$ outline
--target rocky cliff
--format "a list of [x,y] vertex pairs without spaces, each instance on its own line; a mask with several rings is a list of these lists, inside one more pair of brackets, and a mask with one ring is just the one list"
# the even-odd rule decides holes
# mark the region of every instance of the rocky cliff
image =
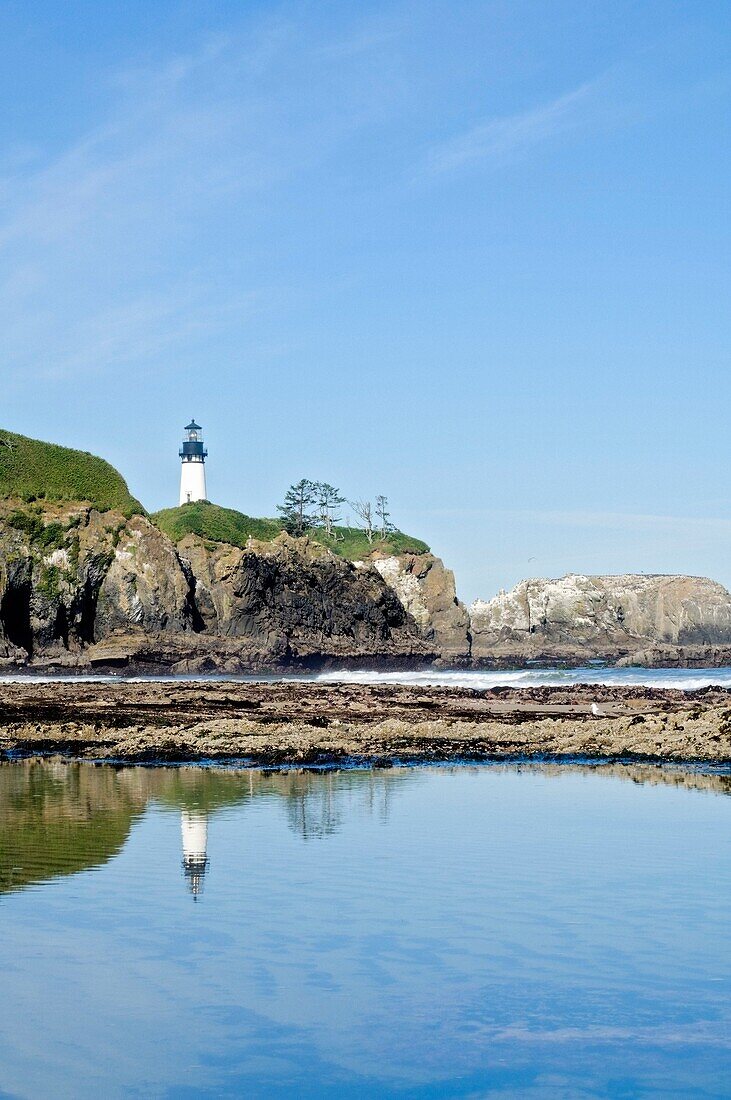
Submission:
[[28,663],[81,668],[89,666],[172,667],[181,671],[220,668],[235,670],[269,664],[303,664],[330,661],[430,661],[440,655],[431,632],[423,630],[375,568],[359,568],[307,539],[293,539],[283,533],[271,542],[250,542],[246,549],[189,535],[177,546],[143,515],[126,516],[116,511],[101,512],[86,504],[30,504],[5,500],[0,503],[0,660],[7,664]]
[[317,541],[280,534],[274,539],[235,545],[189,533],[175,543],[144,515],[100,510],[88,503],[33,502],[0,499],[0,665],[80,669],[116,667],[187,672],[221,670],[233,672],[262,667],[310,667],[334,662],[364,665],[382,663],[519,666],[529,662],[580,664],[595,658],[613,662],[658,665],[731,664],[731,594],[708,579],[678,576],[565,577],[558,580],[525,580],[510,592],[473,604],[468,614],[456,596],[453,574],[431,553],[373,553],[357,563],[336,554]]
[[174,547],[145,517],[137,515],[127,518],[115,511],[101,513],[88,505],[50,504],[35,507],[6,501],[0,503],[0,656],[13,660],[42,656],[49,659],[77,655],[97,641],[119,631],[134,629],[150,633],[167,630],[182,632],[195,630],[196,616],[189,577],[185,574]]
[[431,554],[406,554],[399,556],[374,556],[368,563],[368,567],[375,569],[394,592],[403,606],[417,624],[424,638],[433,644],[443,662],[465,664],[470,656],[469,616],[465,607],[457,598],[453,572],[445,567],[442,561]]
[[527,580],[488,601],[477,600],[470,609],[473,660],[477,663],[522,663],[532,659],[578,662],[593,658],[654,663],[673,663],[679,646],[702,659],[713,649],[713,660],[723,659],[723,648],[731,646],[731,594],[722,586],[704,577],[644,575],[600,576],[569,575],[556,580]]
[[201,618],[201,630],[230,641],[242,641],[279,661],[331,659],[433,659],[439,652],[376,570],[359,568],[308,538],[293,538],[284,532],[270,542],[250,540],[246,550],[222,543],[209,543],[191,534],[178,543],[178,554],[193,579],[196,606]]

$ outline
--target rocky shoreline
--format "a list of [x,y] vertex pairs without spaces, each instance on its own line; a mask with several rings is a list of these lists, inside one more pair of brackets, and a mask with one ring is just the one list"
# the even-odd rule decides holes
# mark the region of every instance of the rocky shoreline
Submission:
[[[479,690],[457,688],[279,682],[194,682],[152,683],[105,681],[49,683],[6,682],[0,686],[0,752],[6,757],[53,754],[71,758],[152,763],[192,761],[243,761],[266,766],[365,763],[381,765],[400,763],[507,760],[589,760],[731,764],[731,691],[714,687],[692,692],[630,687],[577,686]],[[592,717],[591,703],[599,703],[604,716]]]
[[593,577],[571,574],[557,580],[533,579],[467,609],[457,596],[454,575],[437,556],[414,549],[388,553],[375,544],[360,560],[344,558],[313,538],[280,534],[267,542],[250,537],[241,546],[189,533],[175,543],[148,516],[95,509],[87,502],[29,502],[0,499],[0,670],[81,673],[92,671],[183,675],[346,667],[520,668],[532,665],[574,667],[591,662],[652,667],[718,667],[731,665],[731,593],[707,578],[652,575]]

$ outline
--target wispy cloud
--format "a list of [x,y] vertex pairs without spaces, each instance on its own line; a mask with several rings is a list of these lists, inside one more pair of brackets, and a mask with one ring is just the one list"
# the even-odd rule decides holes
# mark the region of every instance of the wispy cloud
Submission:
[[[293,25],[274,18],[235,33],[209,38],[193,52],[164,58],[154,67],[131,64],[102,78],[109,109],[59,152],[18,146],[0,153],[0,328],[3,334],[3,369],[20,376],[59,377],[101,372],[147,358],[161,369],[176,349],[225,329],[244,340],[252,315],[287,296],[287,285],[270,286],[255,251],[264,249],[265,218],[277,214],[277,194],[326,158],[339,140],[363,122],[363,80],[344,72],[340,97],[333,97],[327,66],[336,66],[345,46],[340,38],[331,45],[332,61],[326,60],[327,41],[313,41]],[[355,29],[348,50],[362,52],[381,47],[385,35]]]
[[59,349],[52,362],[40,369],[39,374],[42,379],[54,379],[86,373],[102,365],[105,370],[152,361],[169,351],[214,334],[226,325],[247,323],[255,313],[263,308],[264,293],[233,294],[220,299],[204,295],[194,284],[187,290],[181,285],[162,293],[147,292],[142,296],[109,306],[80,319],[73,328],[70,346]]
[[[240,287],[220,291],[214,302],[210,290],[210,257],[202,248],[199,270],[186,259],[184,246],[209,224],[208,216],[233,189],[237,195],[270,184],[280,170],[273,157],[268,161],[251,120],[253,111],[246,97],[233,106],[215,72],[216,64],[232,63],[222,42],[187,57],[173,58],[153,72],[129,70],[113,80],[119,94],[110,114],[54,156],[32,162],[0,180],[5,215],[0,221],[0,323],[3,333],[4,367],[18,374],[50,378],[97,373],[154,357],[225,321],[245,294]],[[204,84],[204,94],[192,94],[196,82]]]
[[451,172],[477,162],[492,162],[501,163],[531,147],[545,142],[576,127],[581,123],[586,106],[596,86],[596,82],[587,82],[569,92],[547,102],[520,113],[488,119],[465,132],[431,149],[427,157],[426,169],[434,174]]

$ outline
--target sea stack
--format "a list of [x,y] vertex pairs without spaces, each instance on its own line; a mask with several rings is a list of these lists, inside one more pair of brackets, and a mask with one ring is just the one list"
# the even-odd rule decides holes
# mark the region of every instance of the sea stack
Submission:
[[202,428],[193,420],[184,428],[185,435],[179,454],[182,462],[179,505],[207,499],[205,469],[205,461],[208,452],[204,447],[202,435]]

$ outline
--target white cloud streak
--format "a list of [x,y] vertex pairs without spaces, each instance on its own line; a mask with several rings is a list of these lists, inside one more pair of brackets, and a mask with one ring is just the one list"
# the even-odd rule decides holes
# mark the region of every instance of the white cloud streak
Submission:
[[524,112],[490,119],[435,147],[428,154],[426,165],[428,173],[437,174],[453,172],[478,162],[503,163],[532,147],[546,142],[580,125],[591,94],[596,86],[594,82],[588,82],[561,96]]

